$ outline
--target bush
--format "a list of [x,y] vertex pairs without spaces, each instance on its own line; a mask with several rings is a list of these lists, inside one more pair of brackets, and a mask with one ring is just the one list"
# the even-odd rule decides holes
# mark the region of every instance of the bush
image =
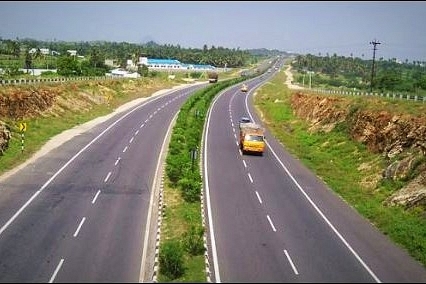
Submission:
[[43,71],[45,72],[41,72],[41,77],[56,77],[58,76],[56,72],[50,71]]
[[168,177],[172,184],[176,184],[184,174],[191,162],[190,159],[189,155],[169,155],[166,159],[166,166],[165,170]]
[[202,226],[198,225],[191,225],[189,231],[184,234],[184,245],[187,252],[194,256],[203,254],[205,251],[203,236],[204,234],[204,229]]
[[160,268],[160,273],[171,279],[176,279],[184,274],[184,261],[183,257],[184,253],[181,243],[177,240],[168,240],[163,244],[159,254]]
[[194,168],[193,171],[188,171],[184,177],[177,182],[177,184],[182,193],[182,196],[185,201],[190,203],[200,201],[201,187],[202,181],[201,183],[201,178],[199,173],[198,168]]

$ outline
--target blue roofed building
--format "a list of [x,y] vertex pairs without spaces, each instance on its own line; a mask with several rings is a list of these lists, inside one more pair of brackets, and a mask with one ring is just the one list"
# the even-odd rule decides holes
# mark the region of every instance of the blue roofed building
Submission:
[[190,70],[201,71],[212,70],[217,69],[214,66],[210,65],[194,64],[183,64],[185,68]]
[[149,70],[179,71],[199,71],[201,72],[210,70],[214,70],[217,68],[211,65],[193,64],[188,64],[182,63],[178,60],[174,59],[152,59],[145,57],[140,57],[139,59],[138,66],[143,64],[147,66]]

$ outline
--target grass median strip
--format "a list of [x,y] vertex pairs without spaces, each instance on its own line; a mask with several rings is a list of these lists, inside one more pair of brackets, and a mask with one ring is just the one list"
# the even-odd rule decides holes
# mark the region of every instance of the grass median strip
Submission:
[[159,259],[159,271],[158,282],[206,282],[205,252],[204,239],[205,229],[202,224],[201,207],[201,200],[202,180],[199,166],[199,159],[201,152],[201,143],[206,113],[213,99],[220,91],[243,80],[243,77],[209,85],[207,88],[198,91],[188,99],[179,112],[171,137],[167,156],[164,183],[164,199],[165,203],[164,216],[162,223]]

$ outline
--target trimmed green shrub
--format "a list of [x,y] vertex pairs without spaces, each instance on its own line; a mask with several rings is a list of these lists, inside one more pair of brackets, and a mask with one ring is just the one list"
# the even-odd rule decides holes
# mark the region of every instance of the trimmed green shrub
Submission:
[[195,168],[190,171],[187,171],[186,175],[181,179],[179,180],[177,184],[182,193],[182,196],[185,201],[190,203],[200,201],[201,185],[202,185],[201,178],[199,173],[198,168]]
[[183,238],[184,246],[187,252],[194,256],[198,255],[202,255],[205,251],[203,236],[205,231],[203,227],[201,225],[197,224],[192,224],[188,231],[185,233]]
[[179,240],[168,240],[164,242],[160,251],[159,257],[160,263],[160,273],[171,279],[175,279],[178,278],[184,274],[184,261],[183,257],[184,255],[184,251],[181,244]]

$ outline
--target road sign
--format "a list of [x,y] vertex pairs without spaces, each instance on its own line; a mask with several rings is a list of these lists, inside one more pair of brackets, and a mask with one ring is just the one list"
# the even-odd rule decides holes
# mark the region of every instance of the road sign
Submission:
[[19,126],[19,128],[21,132],[25,132],[27,127],[26,123],[20,123]]

